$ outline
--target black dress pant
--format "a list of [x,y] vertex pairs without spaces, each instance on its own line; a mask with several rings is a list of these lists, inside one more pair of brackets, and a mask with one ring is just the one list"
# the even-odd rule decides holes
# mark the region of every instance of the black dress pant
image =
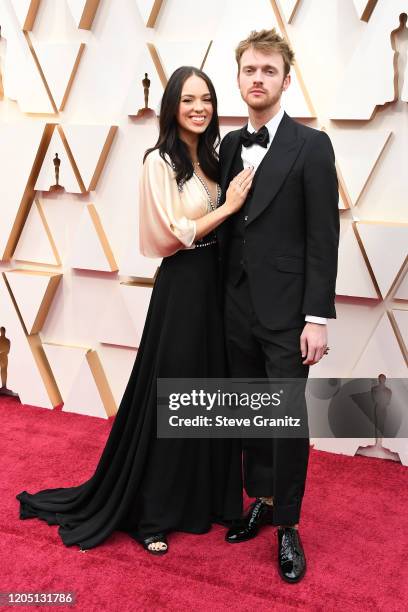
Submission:
[[[226,337],[230,376],[241,378],[292,378],[305,379],[305,386],[310,366],[303,365],[300,348],[300,336],[304,327],[284,330],[271,330],[264,327],[257,318],[251,300],[247,276],[243,273],[240,280],[236,283],[226,280],[225,315]],[[304,491],[309,453],[309,438],[260,438],[242,439],[243,451],[244,485],[249,497],[273,496],[274,500],[273,521],[274,525],[292,525],[298,523]],[[306,402],[304,402],[304,413],[307,421]]]

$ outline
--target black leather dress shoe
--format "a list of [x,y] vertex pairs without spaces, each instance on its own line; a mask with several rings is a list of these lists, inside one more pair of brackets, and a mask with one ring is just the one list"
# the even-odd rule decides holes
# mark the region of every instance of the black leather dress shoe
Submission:
[[298,530],[292,527],[278,527],[278,568],[280,576],[286,581],[291,583],[298,582],[303,576],[306,570],[306,561]]
[[242,542],[253,538],[257,535],[261,526],[268,524],[272,524],[272,520],[273,506],[267,504],[261,500],[258,499],[252,503],[248,513],[237,526],[230,528],[227,533],[225,538],[227,542],[232,543]]

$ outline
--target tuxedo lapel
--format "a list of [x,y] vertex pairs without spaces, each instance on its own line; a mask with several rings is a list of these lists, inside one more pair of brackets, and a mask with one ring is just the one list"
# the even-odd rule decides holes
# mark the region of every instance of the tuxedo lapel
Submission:
[[247,224],[249,224],[261,214],[272,201],[278,192],[284,180],[292,167],[304,144],[304,138],[299,136],[296,123],[285,113],[280,124],[273,140],[254,177],[253,194]]
[[229,176],[231,168],[238,146],[240,146],[240,138],[242,130],[238,130],[230,133],[230,142],[224,153],[224,159],[222,160],[221,173],[221,187],[223,199],[225,197],[225,193],[228,187],[229,183]]

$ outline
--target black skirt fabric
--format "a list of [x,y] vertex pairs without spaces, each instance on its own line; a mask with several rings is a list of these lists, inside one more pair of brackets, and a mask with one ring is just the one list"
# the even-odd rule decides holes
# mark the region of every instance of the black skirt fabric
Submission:
[[217,244],[189,250],[183,250],[162,260],[153,290],[141,342],[131,374],[108,438],[93,476],[87,481],[75,487],[46,489],[33,494],[23,491],[16,496],[20,503],[20,519],[37,517],[52,525],[59,524],[58,532],[65,546],[79,545],[81,549],[90,549],[101,543],[115,530],[123,531],[138,540],[159,532],[183,531],[198,534],[209,530],[213,522],[227,523],[240,517],[242,509],[241,441],[233,439],[157,439],[156,422],[157,397],[156,378],[226,377],[226,363],[220,290],[217,263],[218,255]]

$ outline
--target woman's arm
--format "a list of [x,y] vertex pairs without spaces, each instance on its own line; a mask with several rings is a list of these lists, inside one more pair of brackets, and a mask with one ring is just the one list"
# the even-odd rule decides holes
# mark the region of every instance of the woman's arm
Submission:
[[190,247],[194,240],[196,230],[195,222],[182,214],[180,198],[177,185],[172,168],[159,156],[158,151],[154,151],[148,155],[144,163],[139,181],[139,245],[140,251],[144,256],[157,258],[169,256],[175,253],[184,246]]
[[244,170],[232,181],[226,195],[226,200],[223,205],[200,218],[195,220],[190,219],[183,215],[179,193],[173,170],[156,151],[148,155],[143,166],[139,184],[139,238],[140,252],[147,257],[166,257],[175,253],[183,247],[190,247],[194,241],[200,239],[218,226],[241,207],[247,196],[252,180],[252,171]]
[[217,227],[229,217],[240,209],[246,198],[252,183],[253,173],[253,169],[246,169],[237,175],[231,182],[226,194],[226,200],[221,206],[195,221],[196,225],[195,240],[199,240]]

